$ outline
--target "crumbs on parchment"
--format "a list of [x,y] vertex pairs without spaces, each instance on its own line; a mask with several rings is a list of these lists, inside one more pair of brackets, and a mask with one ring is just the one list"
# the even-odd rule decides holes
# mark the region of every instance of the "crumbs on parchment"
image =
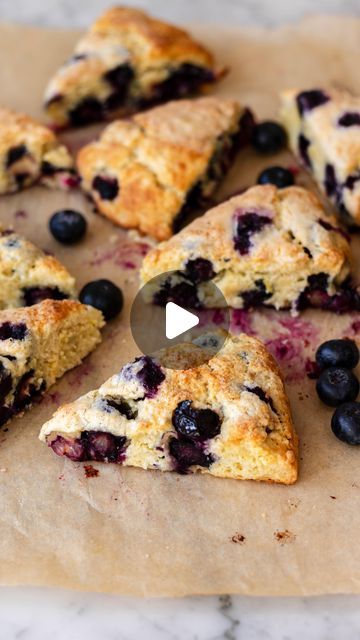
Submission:
[[95,468],[91,465],[84,465],[84,469],[85,477],[87,478],[91,478],[99,476],[99,470]]
[[246,540],[246,537],[238,532],[236,532],[230,539],[233,543],[238,544],[244,544]]
[[290,531],[286,529],[282,531],[278,530],[274,532],[274,536],[277,541],[282,545],[292,543],[294,542],[296,538],[295,534]]

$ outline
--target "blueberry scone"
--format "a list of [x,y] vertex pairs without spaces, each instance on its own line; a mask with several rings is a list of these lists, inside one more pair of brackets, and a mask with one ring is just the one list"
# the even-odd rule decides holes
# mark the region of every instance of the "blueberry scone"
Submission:
[[236,150],[242,147],[250,137],[253,120],[250,112],[233,101],[210,97],[193,100],[175,101],[139,114],[128,120],[116,121],[107,127],[98,141],[85,146],[80,150],[77,161],[83,189],[92,197],[99,212],[121,226],[128,228],[135,228],[160,240],[170,237],[190,210],[194,209],[211,194],[229,166]]
[[321,188],[337,208],[343,220],[349,225],[360,226],[360,98],[353,96],[346,92],[333,89],[314,89],[306,91],[289,90],[282,93],[282,119],[287,130],[291,149],[300,159],[302,163],[313,175]]
[[[220,477],[261,480],[291,484],[297,480],[297,439],[292,423],[289,405],[280,373],[273,359],[261,342],[244,334],[228,337],[222,349],[206,362],[196,366],[203,353],[215,349],[219,333],[207,333],[190,343],[183,343],[159,352],[156,356],[140,356],[125,366],[99,388],[60,408],[42,428],[40,439],[48,444],[57,455],[67,457],[74,461],[95,460],[164,471],[193,472],[198,471]],[[188,366],[190,361],[195,368],[179,369],[164,368],[173,359]]]
[[32,307],[12,310],[0,311],[0,425],[4,425],[11,417],[24,411],[35,399],[40,397],[52,384],[68,370],[80,364],[83,358],[89,354],[101,340],[100,330],[104,323],[101,312],[76,301],[67,300],[63,301],[46,300]]
[[40,183],[50,187],[58,187],[67,189],[77,185],[78,181],[74,168],[74,162],[66,147],[59,142],[53,132],[49,129],[26,115],[0,107],[0,194],[13,193],[36,183]]
[[60,300],[75,297],[75,280],[61,263],[54,257],[46,254],[26,239],[12,230],[3,228],[0,224],[0,309],[33,305],[49,298]]
[[309,306],[341,312],[360,308],[360,296],[351,283],[351,258],[349,242],[333,217],[327,216],[317,197],[300,186],[280,189],[270,185],[252,187],[244,193],[221,204],[194,221],[179,233],[151,250],[144,259],[140,276],[143,284],[160,275],[144,291],[147,301],[162,305],[172,301],[182,306],[200,308],[224,306],[224,299],[214,299],[214,287],[208,287],[211,281],[222,293],[230,307],[243,309],[266,305],[278,309],[291,309],[294,313]]
[[78,126],[105,119],[115,114],[123,115],[157,103],[188,96],[217,80],[223,72],[216,69],[213,57],[205,48],[191,38],[185,31],[150,17],[139,9],[116,7],[106,11],[92,26],[83,38],[78,42],[73,55],[57,72],[48,85],[45,95],[45,107],[52,122],[59,126]]

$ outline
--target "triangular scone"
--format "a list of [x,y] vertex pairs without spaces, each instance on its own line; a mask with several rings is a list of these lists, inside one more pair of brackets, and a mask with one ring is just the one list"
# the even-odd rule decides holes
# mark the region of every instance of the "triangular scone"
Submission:
[[5,424],[11,417],[22,412],[29,407],[33,400],[40,396],[60,377],[68,370],[80,364],[83,358],[89,354],[101,340],[100,329],[104,323],[102,315],[98,310],[75,301],[62,301],[46,300],[41,303],[28,308],[0,311],[0,425]]
[[[235,308],[248,308],[267,305],[276,309],[290,309],[295,312],[309,306],[342,312],[360,308],[360,296],[351,286],[351,258],[349,242],[334,217],[328,216],[315,195],[300,187],[278,189],[271,185],[252,187],[244,193],[221,204],[194,221],[174,237],[152,249],[144,259],[141,274],[143,284],[162,274],[144,293],[148,295],[148,301],[163,305],[170,300],[182,306],[209,307],[221,306],[225,302],[215,300],[213,290],[207,285],[211,280],[221,290],[229,306]],[[176,271],[170,278],[165,272]]]
[[298,89],[284,91],[281,96],[282,105],[281,116],[287,131],[290,146],[307,170],[311,172],[320,187],[336,207],[343,221],[348,225],[360,226],[360,96],[356,97],[345,91],[332,88],[320,89],[319,88],[302,91]]
[[12,193],[39,182],[50,187],[71,188],[79,183],[75,173],[73,160],[66,147],[59,142],[51,130],[26,115],[0,107],[0,194]]
[[[205,350],[212,354],[217,345],[219,332],[205,334],[191,343],[183,343],[160,352],[157,357],[141,356],[125,366],[98,389],[59,409],[42,428],[40,436],[57,454],[75,460],[96,460],[165,471],[193,472],[199,471],[221,477],[272,481],[290,484],[297,480],[297,438],[293,428],[289,406],[280,373],[273,359],[260,341],[244,334],[228,337],[222,349],[205,363],[195,366],[203,358]],[[176,365],[192,363],[195,367],[187,370],[164,368],[172,360],[176,360]]]
[[108,10],[93,24],[88,32],[76,45],[73,56],[63,65],[51,80],[45,93],[45,107],[53,123],[60,126],[79,126],[113,116],[136,111],[157,103],[190,95],[218,79],[222,74],[215,66],[213,56],[186,32],[171,25],[152,18],[139,9],[120,7],[115,7]]
[[0,226],[0,309],[27,306],[38,303],[48,298],[61,300],[75,296],[75,280],[61,263],[54,257],[46,254],[22,236],[10,229],[6,229]]
[[137,115],[128,120],[116,121],[105,129],[99,140],[82,148],[78,154],[77,163],[84,190],[92,197],[99,212],[121,226],[128,228],[135,228],[160,240],[170,237],[178,228],[184,217],[212,193],[231,163],[235,152],[249,140],[253,122],[250,112],[233,101],[212,97],[172,102]]

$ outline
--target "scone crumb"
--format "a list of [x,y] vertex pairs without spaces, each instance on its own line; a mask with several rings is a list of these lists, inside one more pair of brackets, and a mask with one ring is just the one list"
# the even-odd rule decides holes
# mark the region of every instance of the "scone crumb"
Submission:
[[296,535],[287,529],[286,529],[282,531],[278,530],[274,532],[274,536],[277,541],[282,545],[292,543],[296,540]]
[[231,537],[231,541],[236,544],[241,544],[245,543],[246,539],[246,537],[238,532]]

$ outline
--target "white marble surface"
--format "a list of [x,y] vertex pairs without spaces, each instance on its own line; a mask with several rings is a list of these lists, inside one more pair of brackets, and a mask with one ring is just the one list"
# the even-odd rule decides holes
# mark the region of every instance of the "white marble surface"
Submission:
[[[168,638],[175,640],[301,640],[354,640],[360,637],[360,596],[332,596],[312,598],[252,598],[227,596],[200,598],[144,600],[96,594],[85,594],[54,590],[22,588],[2,588],[0,592],[0,640],[100,640],[159,640]],[[275,25],[285,22],[292,22],[309,13],[340,13],[360,16],[360,0],[190,0],[142,0],[141,5],[156,14],[179,23],[206,22],[216,23]],[[0,0],[0,19],[41,25],[76,26],[86,25],[108,4],[108,0],[10,0]],[[141,4],[127,0],[128,6]]]

